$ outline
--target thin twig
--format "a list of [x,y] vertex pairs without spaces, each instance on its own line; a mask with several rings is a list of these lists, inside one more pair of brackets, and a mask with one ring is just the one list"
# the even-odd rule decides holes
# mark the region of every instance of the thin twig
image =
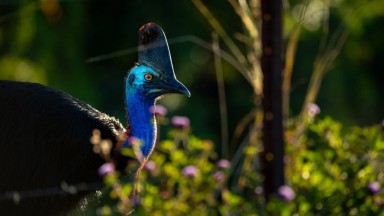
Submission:
[[231,186],[230,186],[233,190],[233,187],[237,186],[238,179],[240,176],[242,172],[243,168],[242,163],[243,158],[244,160],[244,149],[250,144],[249,140],[251,135],[252,129],[246,136],[237,149],[231,161],[231,167],[230,169],[229,176],[231,176],[235,179],[231,182]]
[[308,104],[315,102],[317,96],[324,76],[330,69],[341,50],[346,41],[348,34],[345,29],[338,37],[337,43],[334,48],[330,50],[326,49],[325,53],[317,58],[314,64],[314,70],[311,77],[305,99],[299,118],[299,120],[296,127],[295,134],[297,140],[303,133],[305,129],[306,125],[306,119],[308,107],[307,108]]
[[[219,35],[221,37],[232,53],[233,55],[238,61],[241,64],[246,68],[249,68],[249,64],[246,59],[244,55],[237,46],[218,21],[201,1],[202,0],[192,0],[193,3],[204,16],[208,21],[212,27]],[[249,80],[251,84],[253,79],[250,73],[246,73],[246,76],[248,80]]]
[[247,31],[249,36],[249,40],[244,40],[247,42],[247,46],[251,48],[248,54],[248,62],[250,62],[250,66],[251,68],[249,74],[253,82],[251,84],[257,97],[261,97],[262,93],[263,86],[262,81],[262,73],[260,64],[259,60],[262,52],[261,45],[261,41],[260,34],[249,7],[247,1],[243,0],[235,1],[237,0],[228,0],[230,4],[231,4],[235,11],[241,19],[244,26]]
[[[341,22],[337,28],[332,35],[330,39],[326,45],[323,53],[320,53],[321,49],[319,52],[314,63],[314,70],[311,77],[309,85],[302,108],[296,125],[295,134],[296,139],[298,140],[304,132],[306,128],[306,120],[308,105],[309,103],[313,103],[315,101],[319,91],[322,80],[324,76],[331,68],[335,60],[339,54],[343,47],[348,37],[348,33],[345,26],[344,22]],[[364,7],[368,4],[362,3],[358,5],[351,11],[349,13],[353,14],[355,17],[359,17],[359,13],[361,13],[364,9]]]
[[[252,16],[250,12],[250,10],[246,2],[247,1],[241,0],[239,2],[234,0],[229,0],[230,5],[231,4],[235,11],[241,19],[249,34],[251,38],[256,39],[256,38],[260,38],[260,35],[257,28]],[[261,51],[261,46],[259,42],[257,49],[258,48],[259,51]]]
[[255,120],[257,112],[255,111],[257,110],[252,110],[244,116],[239,122],[235,128],[232,138],[231,142],[231,146],[234,146],[237,142],[240,137],[243,133],[247,125],[249,125],[251,122]]
[[324,8],[323,6],[324,15],[322,29],[322,35],[319,48],[319,53],[321,53],[325,51],[325,48],[327,40],[329,33],[329,11],[326,15],[326,13],[329,9],[329,0],[324,0]]
[[294,64],[296,57],[297,48],[300,36],[301,27],[305,21],[308,4],[308,0],[302,5],[304,5],[301,9],[298,22],[292,33],[289,38],[287,45],[285,56],[285,66],[283,70],[282,99],[283,119],[283,123],[286,127],[289,114],[290,100],[291,86],[291,82]]
[[[221,125],[221,136],[222,156],[223,158],[227,158],[229,157],[228,150],[228,121],[227,112],[226,97],[224,84],[223,73],[221,58],[217,55],[214,55],[215,68],[216,74],[217,84],[218,88],[219,102]],[[212,48],[214,52],[215,53],[220,53],[219,39],[217,33],[215,32],[211,34],[213,39]]]
[[285,126],[289,116],[289,110],[291,86],[291,80],[293,69],[295,59],[296,55],[297,47],[300,35],[301,27],[300,25],[297,25],[293,31],[293,32],[289,38],[289,40],[287,46],[285,57],[285,66],[283,70],[283,79],[282,90],[283,98],[282,96],[283,104],[283,124],[284,122]]

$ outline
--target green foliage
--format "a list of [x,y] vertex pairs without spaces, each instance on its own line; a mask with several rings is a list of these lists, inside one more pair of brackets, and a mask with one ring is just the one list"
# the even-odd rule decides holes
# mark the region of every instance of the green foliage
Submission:
[[[306,140],[299,143],[288,143],[288,147],[287,156],[290,162],[287,165],[287,179],[296,192],[297,196],[294,202],[290,203],[272,202],[267,208],[273,212],[278,213],[282,211],[289,215],[296,213],[300,215],[378,215],[383,212],[382,207],[383,194],[370,191],[369,184],[373,182],[378,182],[382,184],[384,175],[381,162],[384,158],[384,152],[382,148],[384,135],[382,130],[379,126],[369,127],[359,127],[345,128],[339,123],[328,117],[310,124],[308,134],[301,140]],[[293,149],[297,149],[295,145],[299,145],[299,151],[293,151]]]
[[[286,134],[287,143],[286,160],[287,184],[295,191],[291,199],[286,199],[281,193],[271,198],[267,205],[260,187],[261,177],[252,164],[244,161],[240,178],[235,178],[234,167],[223,167],[217,162],[219,159],[214,151],[214,144],[209,141],[200,139],[188,134],[188,129],[172,129],[169,134],[169,139],[160,143],[143,170],[135,183],[125,181],[119,182],[116,173],[106,176],[105,181],[111,188],[103,192],[102,205],[88,212],[96,211],[101,215],[112,215],[122,211],[131,215],[274,215],[376,215],[383,214],[383,204],[384,194],[379,190],[384,181],[384,170],[381,162],[384,158],[384,134],[380,126],[366,127],[355,127],[347,128],[327,116],[323,119],[315,119],[309,126],[308,132],[297,142],[291,137],[292,131],[288,130]],[[250,152],[254,155],[257,150],[253,147],[246,147],[243,153],[245,159]],[[132,195],[135,186],[139,191],[136,195]],[[370,188],[372,183],[378,184],[378,188]],[[185,171],[193,165],[193,170]],[[241,181],[246,182],[241,188]]]
[[3,56],[0,60],[0,68],[1,68],[3,72],[0,77],[4,79],[15,80],[28,81],[40,83],[44,84],[46,81],[46,75],[44,70],[33,62],[27,59],[19,58],[15,56]]

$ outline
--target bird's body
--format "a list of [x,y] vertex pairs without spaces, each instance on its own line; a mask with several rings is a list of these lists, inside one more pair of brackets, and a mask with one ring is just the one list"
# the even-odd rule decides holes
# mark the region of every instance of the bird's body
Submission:
[[[101,186],[101,180],[96,171],[105,161],[99,155],[94,153],[90,141],[93,129],[99,129],[103,138],[116,142],[116,137],[119,130],[123,130],[122,125],[114,118],[102,113],[79,100],[65,93],[39,84],[10,81],[0,81],[0,149],[0,165],[2,174],[0,178],[0,209],[11,215],[21,215],[21,212],[32,212],[36,215],[52,215],[74,207],[81,197],[93,190]],[[80,184],[85,183],[90,187],[88,191],[80,191],[73,195],[69,195],[62,186]]]
[[[100,166],[105,162],[102,156],[93,152],[93,146],[90,141],[93,131],[97,128],[101,133],[101,137],[112,141],[113,152],[121,149],[130,147],[130,143],[126,140],[123,145],[116,146],[118,133],[124,130],[123,126],[114,118],[102,113],[81,101],[63,92],[39,84],[10,81],[0,81],[0,172],[0,215],[53,215],[64,214],[69,211],[85,196],[101,186],[102,178],[98,176],[97,172]],[[139,62],[129,71],[125,81],[127,119],[130,127],[130,136],[136,137],[142,141],[141,150],[144,157],[148,158],[152,151],[156,140],[156,126],[154,116],[150,111],[150,107],[154,105],[159,96],[169,93],[176,93],[190,95],[189,91],[175,77],[168,46],[165,35],[160,27],[153,23],[149,23],[139,29]],[[84,190],[78,191],[72,191],[66,185],[78,185]]]

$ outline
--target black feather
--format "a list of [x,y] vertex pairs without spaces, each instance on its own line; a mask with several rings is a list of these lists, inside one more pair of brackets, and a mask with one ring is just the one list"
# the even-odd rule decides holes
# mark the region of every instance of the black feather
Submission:
[[[93,191],[84,191],[71,195],[67,193],[60,194],[54,193],[47,196],[35,197],[33,191],[39,190],[48,191],[53,188],[60,189],[64,182],[69,185],[82,183],[89,184],[101,183],[101,179],[97,173],[98,168],[105,162],[101,156],[93,152],[90,140],[94,129],[100,130],[103,139],[109,139],[115,144],[118,131],[123,129],[122,125],[115,119],[97,110],[77,99],[65,93],[39,84],[11,81],[0,81],[0,210],[0,215],[57,215],[70,210],[85,196]],[[23,198],[17,203],[3,197],[13,191],[22,192],[31,192],[31,196]]]

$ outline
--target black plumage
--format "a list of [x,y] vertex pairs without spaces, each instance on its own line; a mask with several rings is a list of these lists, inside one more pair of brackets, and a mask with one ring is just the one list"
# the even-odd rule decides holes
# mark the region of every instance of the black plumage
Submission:
[[[59,193],[65,184],[71,185],[83,183],[91,185],[101,186],[101,179],[97,173],[98,168],[105,162],[101,156],[93,152],[90,140],[94,129],[100,130],[103,139],[110,139],[115,145],[117,133],[123,129],[122,125],[114,118],[99,111],[66,93],[39,84],[11,81],[0,81],[0,173],[0,215],[54,215],[66,212],[77,204],[89,191],[83,191],[75,194]],[[22,192],[30,196],[22,199],[17,203],[12,199],[7,199],[3,196],[11,196],[13,191]],[[39,198],[37,190],[47,194]]]

